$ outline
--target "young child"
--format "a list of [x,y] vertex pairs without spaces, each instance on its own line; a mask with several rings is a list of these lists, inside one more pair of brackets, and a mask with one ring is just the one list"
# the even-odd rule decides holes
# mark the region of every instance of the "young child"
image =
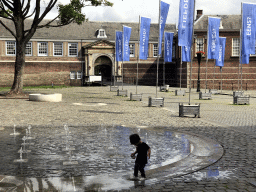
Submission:
[[138,134],[133,134],[131,135],[130,136],[130,142],[131,144],[136,146],[136,151],[133,153],[131,155],[132,158],[135,158],[135,154],[138,153],[135,161],[134,174],[132,178],[130,179],[137,179],[138,177],[138,171],[140,171],[142,178],[139,180],[145,180],[146,177],[145,174],[144,168],[147,163],[147,156],[150,160],[150,156],[151,152],[150,148],[146,143],[142,142]]

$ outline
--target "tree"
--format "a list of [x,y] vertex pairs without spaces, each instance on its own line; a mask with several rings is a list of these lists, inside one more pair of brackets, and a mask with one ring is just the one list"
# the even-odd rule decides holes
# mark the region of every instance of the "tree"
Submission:
[[[13,35],[16,40],[16,56],[15,65],[14,80],[11,89],[8,94],[22,94],[23,84],[23,76],[25,65],[25,51],[26,45],[33,36],[37,29],[45,27],[60,27],[74,22],[78,24],[82,24],[85,20],[85,16],[82,12],[82,8],[86,6],[99,6],[103,5],[107,6],[111,6],[114,4],[106,0],[70,0],[70,3],[65,5],[58,3],[58,0],[48,0],[47,4],[45,0],[0,0],[0,18],[8,19],[12,21],[14,25],[14,29],[11,29],[11,27],[6,25],[1,19],[0,24]],[[58,14],[56,17],[45,24],[41,24],[41,23],[45,17],[55,6],[58,10]],[[32,24],[29,29],[25,28],[25,19],[32,19]],[[46,8],[42,11],[42,4],[46,4]]]

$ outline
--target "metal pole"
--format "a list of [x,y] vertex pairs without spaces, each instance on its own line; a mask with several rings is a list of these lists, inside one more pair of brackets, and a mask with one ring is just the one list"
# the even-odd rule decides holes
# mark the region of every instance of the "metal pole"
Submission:
[[[189,104],[190,106],[191,96],[191,83],[192,79],[191,81],[192,77],[192,67],[193,53],[193,44],[191,46],[191,55],[190,70],[190,80],[189,95]],[[196,0],[194,0],[194,4],[193,19],[193,24],[192,28],[193,27],[192,37],[192,41],[193,43],[194,34],[194,22],[195,8]]]
[[181,59],[180,64],[180,91],[181,89],[181,82],[182,68],[182,45],[181,47],[181,55],[180,59],[181,57],[180,61]]
[[238,92],[239,90],[239,78],[240,72],[241,58],[242,44],[242,31],[240,28],[240,47],[239,60],[238,73]]
[[141,18],[139,15],[139,21],[138,34],[139,32],[138,37],[137,52],[137,68],[136,83],[136,95],[137,93],[138,79],[138,70],[139,56],[140,52],[139,48],[140,42],[140,22]]
[[214,90],[215,77],[215,72],[216,66],[215,64],[214,69],[213,82],[213,88]]
[[222,92],[222,68],[220,68],[221,74],[221,94]]
[[242,91],[242,63],[241,65],[241,93]]
[[[206,93],[206,89],[207,89],[207,64],[208,64],[208,55],[207,55],[207,59],[206,59],[206,80],[205,80],[205,93]],[[208,50],[207,50],[208,51]],[[207,54],[208,54],[208,53]]]
[[159,64],[159,60],[160,54],[159,56],[160,42],[160,21],[161,7],[161,0],[159,0],[159,19],[158,17],[159,21],[158,19],[159,28],[158,26],[159,30],[158,45],[157,61],[157,71],[156,86],[156,97],[157,99],[157,94],[158,80],[158,72]]
[[[163,66],[163,86],[165,86],[165,59],[164,57]],[[165,37],[164,39],[164,51],[165,49]]]
[[[115,69],[113,71],[114,75],[114,87],[115,85],[115,74],[116,60],[116,31],[115,33],[115,47],[114,60],[113,68]],[[112,80],[110,81],[112,82]],[[117,63],[118,63],[118,62],[117,61]],[[111,83],[111,84],[112,84],[113,83]]]
[[123,42],[122,45],[122,91],[123,89],[123,65],[124,51],[124,27],[123,29],[123,34],[122,38]]

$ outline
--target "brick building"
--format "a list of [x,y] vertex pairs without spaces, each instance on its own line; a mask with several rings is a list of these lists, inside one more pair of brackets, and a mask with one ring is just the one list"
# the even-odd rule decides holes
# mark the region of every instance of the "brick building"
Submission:
[[[196,52],[201,50],[207,53],[207,39],[208,16],[213,17],[220,17],[221,21],[219,31],[219,37],[226,37],[225,57],[225,61],[224,66],[222,69],[223,89],[231,89],[236,90],[241,88],[241,77],[239,71],[241,72],[241,68],[239,65],[240,36],[240,31],[242,23],[241,20],[241,15],[203,15],[201,10],[197,10],[197,19],[194,26],[195,41],[194,46],[194,54],[196,58]],[[215,60],[208,60],[206,69],[206,57],[203,57],[201,64],[200,73],[201,85],[201,89],[205,89],[206,83],[206,77],[207,79],[207,88],[213,89],[211,88],[219,89],[221,80],[220,68],[218,67],[215,68]],[[242,64],[242,82],[243,90],[250,89],[256,89],[256,55],[250,55],[250,64]],[[192,87],[197,87],[198,71],[198,63],[195,57],[193,61],[192,72]]]
[[[97,75],[101,72],[103,79],[109,81],[113,80],[114,73],[120,79],[122,71],[121,66],[121,62],[115,62],[115,30],[122,31],[123,24],[132,28],[132,32],[130,40],[130,61],[123,64],[124,68],[124,82],[135,83],[137,61],[138,27],[138,23],[104,22],[85,22],[81,25],[73,24],[58,28],[46,28],[38,29],[35,34],[27,45],[26,50],[26,62],[24,76],[24,85],[51,85],[52,81],[54,85],[84,85],[84,77],[91,75]],[[9,32],[4,27],[0,25],[1,36],[0,37],[0,86],[12,86],[14,75],[14,67],[16,50],[15,49],[16,45],[15,40]],[[158,33],[158,24],[151,24],[149,50],[148,60],[139,62],[139,84],[154,84],[156,81],[156,64]],[[173,63],[166,63],[166,83],[175,83],[177,77],[176,72],[176,59],[174,58]],[[176,26],[171,24],[167,24],[165,30],[171,32],[176,32]],[[3,19],[4,23],[13,29],[12,22]],[[162,67],[162,58],[160,61],[159,78],[162,79],[161,73]],[[30,26],[31,21],[27,21],[26,26]]]

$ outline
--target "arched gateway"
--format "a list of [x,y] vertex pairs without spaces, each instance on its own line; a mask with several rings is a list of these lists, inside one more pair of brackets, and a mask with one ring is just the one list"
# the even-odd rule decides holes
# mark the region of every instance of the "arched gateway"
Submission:
[[90,76],[102,76],[104,81],[111,81],[112,78],[113,80],[114,72],[115,70],[115,76],[120,76],[119,71],[121,74],[121,70],[119,70],[114,58],[115,56],[115,43],[110,42],[106,40],[100,40],[93,43],[87,45],[82,48],[84,48],[85,60],[85,64],[83,72],[86,78]]

